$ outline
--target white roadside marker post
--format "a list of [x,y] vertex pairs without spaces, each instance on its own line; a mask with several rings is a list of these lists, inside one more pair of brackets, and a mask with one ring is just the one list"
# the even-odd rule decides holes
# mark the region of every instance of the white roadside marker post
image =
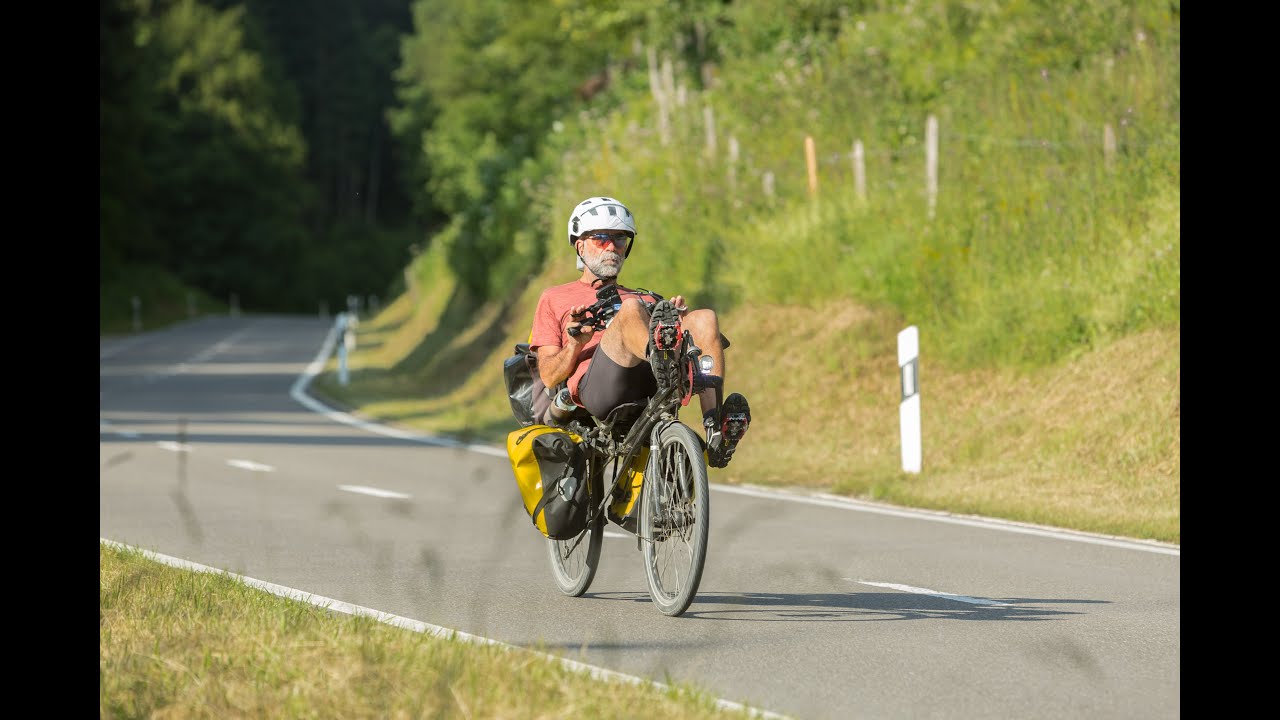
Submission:
[[922,458],[920,404],[918,381],[918,330],[916,326],[909,326],[898,334],[898,362],[900,369],[901,391],[900,414],[901,440],[903,471],[910,473],[917,473],[921,472]]
[[349,382],[349,374],[347,360],[347,355],[349,343],[348,338],[350,331],[348,324],[348,313],[339,313],[336,321],[339,335],[339,340],[337,344],[337,352],[339,364],[339,384],[343,386],[347,386]]

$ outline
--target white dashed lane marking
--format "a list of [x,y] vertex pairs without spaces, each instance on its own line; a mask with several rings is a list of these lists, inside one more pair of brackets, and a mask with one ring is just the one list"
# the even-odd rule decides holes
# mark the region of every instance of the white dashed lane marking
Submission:
[[410,499],[410,495],[397,492],[364,486],[339,485],[338,489],[349,492],[387,498],[406,499]]
[[[990,606],[1006,607],[1010,604],[987,599],[971,597],[900,584],[857,580],[861,584],[872,586],[888,588],[910,593],[934,596],[966,603]],[[853,581],[850,577],[844,579]]]
[[273,472],[275,467],[248,460],[233,459],[225,461],[228,465],[252,471]]

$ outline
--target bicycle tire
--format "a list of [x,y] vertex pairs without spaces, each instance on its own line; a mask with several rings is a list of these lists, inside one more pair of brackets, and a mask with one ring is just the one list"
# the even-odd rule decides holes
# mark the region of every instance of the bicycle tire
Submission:
[[604,516],[602,516],[580,535],[568,540],[546,539],[549,560],[551,565],[553,578],[559,590],[570,597],[578,597],[585,593],[593,580],[599,565],[604,527]]
[[676,421],[660,432],[641,491],[640,531],[650,598],[665,616],[679,616],[687,610],[698,590],[706,557],[709,533],[709,486],[706,462],[701,441],[691,428]]

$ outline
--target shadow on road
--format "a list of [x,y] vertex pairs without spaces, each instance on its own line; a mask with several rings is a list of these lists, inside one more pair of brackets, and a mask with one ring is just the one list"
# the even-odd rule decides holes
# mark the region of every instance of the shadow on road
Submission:
[[[846,593],[699,593],[683,618],[746,621],[842,621],[929,620],[941,619],[975,621],[1043,621],[1083,613],[1079,610],[1064,610],[1046,606],[1101,604],[1109,601],[1073,599],[989,598],[986,602],[1000,604],[976,604],[935,596],[888,592],[856,592]],[[652,602],[646,593],[620,592],[616,593],[587,593],[583,598],[647,603]]]

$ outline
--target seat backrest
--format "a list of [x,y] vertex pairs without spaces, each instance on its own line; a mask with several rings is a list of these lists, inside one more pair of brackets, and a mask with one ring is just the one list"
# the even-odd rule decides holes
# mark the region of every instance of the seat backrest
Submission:
[[603,422],[610,428],[615,437],[621,438],[627,433],[642,414],[647,403],[635,402],[622,404],[611,410]]

